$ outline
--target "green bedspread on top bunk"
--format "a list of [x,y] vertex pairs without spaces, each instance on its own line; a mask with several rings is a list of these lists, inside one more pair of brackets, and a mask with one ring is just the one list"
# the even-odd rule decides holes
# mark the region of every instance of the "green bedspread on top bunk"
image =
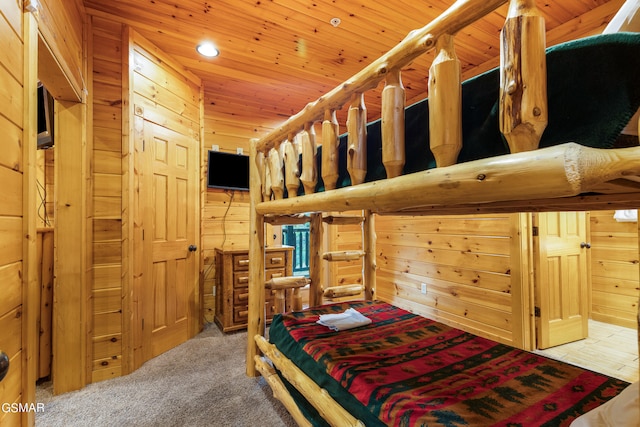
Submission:
[[[586,38],[561,44],[547,49],[548,112],[549,122],[540,142],[540,148],[568,142],[575,142],[589,147],[611,148],[620,132],[640,106],[640,33],[614,33]],[[496,68],[464,82],[462,87],[463,131],[463,147],[458,158],[458,163],[510,153],[508,147],[499,130],[498,106],[499,92],[499,70]],[[435,168],[435,160],[429,149],[428,98],[406,108],[405,119],[406,162],[403,174]],[[367,124],[367,174],[364,181],[375,181],[386,177],[382,161],[382,152],[380,120]],[[350,179],[346,170],[346,134],[340,137],[338,188],[350,185]],[[321,146],[318,152],[318,176],[321,177]],[[316,191],[324,191],[324,184],[319,177]]]

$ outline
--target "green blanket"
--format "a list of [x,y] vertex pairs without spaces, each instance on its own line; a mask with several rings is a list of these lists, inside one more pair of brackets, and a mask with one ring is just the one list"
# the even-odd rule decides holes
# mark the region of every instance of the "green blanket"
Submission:
[[[539,146],[544,147],[570,142],[592,147],[610,148],[623,128],[640,105],[640,33],[616,33],[595,36],[561,44],[547,49],[548,93],[548,110],[549,122]],[[508,147],[499,130],[498,119],[499,72],[496,68],[463,83],[462,91],[463,111],[463,147],[458,158],[458,163],[509,153]],[[435,160],[429,149],[428,98],[406,108],[406,162],[403,174],[411,173],[435,167]],[[367,125],[368,169],[365,181],[375,181],[386,177],[381,158],[382,154],[380,119]],[[346,135],[341,135],[340,142],[338,187],[350,186],[350,179],[346,170]],[[318,179],[317,191],[324,191],[323,181]],[[318,169],[321,168],[321,147],[318,153]]]

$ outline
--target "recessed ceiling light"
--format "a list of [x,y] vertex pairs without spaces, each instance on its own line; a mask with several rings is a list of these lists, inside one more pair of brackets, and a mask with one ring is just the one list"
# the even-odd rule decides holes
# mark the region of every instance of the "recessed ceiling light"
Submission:
[[219,55],[219,50],[210,42],[203,42],[196,47],[196,50],[202,55],[208,57],[215,57]]

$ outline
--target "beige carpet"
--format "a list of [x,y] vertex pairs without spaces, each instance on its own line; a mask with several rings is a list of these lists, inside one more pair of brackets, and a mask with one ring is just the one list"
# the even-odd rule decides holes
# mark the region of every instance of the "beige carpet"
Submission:
[[36,396],[36,402],[45,403],[44,411],[36,415],[36,427],[52,426],[70,427],[77,426],[168,426],[260,426],[271,427],[296,425],[279,401],[275,400],[269,387],[262,378],[250,378],[245,375],[246,332],[222,334],[215,325],[208,325],[202,333],[178,347],[151,360],[130,375],[89,385],[81,390],[52,397],[50,384],[39,385]]

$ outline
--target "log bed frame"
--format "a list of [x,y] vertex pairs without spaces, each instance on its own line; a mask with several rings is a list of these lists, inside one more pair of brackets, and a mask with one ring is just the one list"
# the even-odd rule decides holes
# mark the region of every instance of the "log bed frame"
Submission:
[[[274,392],[300,425],[309,425],[262,352],[309,401],[331,425],[362,425],[321,389],[265,339],[264,280],[265,223],[283,224],[310,221],[310,306],[321,304],[323,295],[320,266],[323,213],[363,210],[364,297],[369,300],[375,299],[375,237],[374,214],[416,215],[469,214],[500,212],[525,212],[638,208],[640,197],[640,147],[594,150],[571,142],[538,150],[538,143],[547,123],[545,45],[545,24],[533,0],[511,0],[501,36],[500,93],[500,129],[508,143],[511,154],[459,164],[455,163],[462,144],[461,91],[460,66],[453,49],[454,34],[504,4],[508,0],[459,0],[439,17],[422,28],[411,32],[403,41],[354,76],[301,110],[263,138],[251,142],[250,201],[250,272],[247,359],[246,374],[253,377],[259,372],[266,378]],[[404,163],[404,121],[405,97],[399,71],[419,56],[435,49],[435,58],[429,72],[430,148],[436,158],[437,168],[400,176]],[[377,86],[385,80],[381,108],[383,160],[388,179],[363,183],[366,172],[366,110],[363,93]],[[346,105],[348,109],[347,125],[348,143],[347,167],[353,184],[336,190],[337,170],[338,125],[335,112]],[[317,175],[314,125],[322,121],[322,177],[326,191],[315,193]],[[281,293],[288,286],[285,279],[269,286]],[[296,289],[307,283],[291,277],[290,286]],[[301,147],[302,171],[298,169],[298,153],[293,141]],[[296,197],[301,181],[305,195]],[[284,199],[285,183],[289,197]]]

